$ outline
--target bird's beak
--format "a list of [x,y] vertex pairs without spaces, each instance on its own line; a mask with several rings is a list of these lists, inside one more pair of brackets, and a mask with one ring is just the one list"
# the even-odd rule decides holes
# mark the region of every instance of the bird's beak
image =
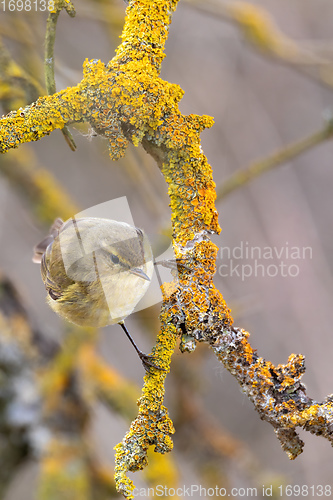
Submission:
[[142,269],[138,268],[134,268],[130,269],[130,272],[135,275],[148,281],[150,281],[150,278],[148,276]]

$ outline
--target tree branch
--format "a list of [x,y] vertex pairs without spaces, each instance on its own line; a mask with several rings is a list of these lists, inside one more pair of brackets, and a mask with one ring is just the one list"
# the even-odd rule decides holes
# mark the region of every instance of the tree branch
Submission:
[[[55,41],[57,20],[62,9],[66,9],[67,13],[73,18],[75,15],[75,10],[73,4],[70,2],[66,2],[63,0],[59,0],[55,2],[55,12],[50,12],[48,16],[46,29],[45,42],[45,56],[44,60],[45,78],[46,90],[48,95],[54,94],[56,92],[56,88],[54,72],[54,45]],[[66,124],[61,130],[66,141],[72,151],[76,151],[76,144]]]
[[310,48],[302,46],[302,42],[296,41],[284,34],[276,25],[271,17],[266,10],[257,5],[243,1],[226,2],[218,0],[207,0],[203,2],[200,0],[185,0],[186,3],[201,11],[237,25],[244,36],[245,40],[257,50],[260,54],[276,60],[287,66],[310,79],[315,81],[325,87],[332,88],[333,83],[332,76],[332,61],[326,55]]
[[216,191],[217,197],[215,202],[219,202],[235,190],[247,184],[260,175],[276,167],[284,164],[325,141],[332,138],[333,132],[333,120],[330,116],[324,127],[320,130],[281,149],[277,152],[261,160],[255,162],[246,168],[236,172],[227,179]]
[[[305,369],[303,356],[291,354],[286,365],[275,366],[257,355],[248,342],[249,333],[232,326],[233,320],[222,296],[213,284],[217,248],[210,240],[211,234],[220,232],[215,202],[216,195],[211,168],[201,149],[200,133],[214,123],[209,116],[182,115],[177,106],[184,92],[178,87],[160,79],[159,74],[172,13],[176,8],[177,0],[130,0],[121,44],[114,59],[106,65],[97,60],[85,61],[83,79],[77,86],[40,99],[34,104],[0,119],[1,151],[5,152],[21,143],[39,139],[67,123],[82,120],[89,122],[96,132],[108,138],[111,159],[118,159],[123,155],[129,142],[142,145],[156,160],[168,184],[176,258],[187,261],[178,271],[178,280],[163,286],[163,302],[160,318],[161,329],[153,352],[165,370],[147,374],[139,403],[139,412],[122,442],[116,447],[116,483],[118,491],[130,499],[134,486],[126,473],[141,469],[147,464],[147,450],[153,444],[156,452],[165,453],[172,449],[173,425],[163,404],[164,383],[178,335],[182,336],[181,350],[193,351],[197,342],[205,342],[210,345],[218,358],[236,378],[252,402],[262,418],[270,422],[289,457],[294,459],[302,450],[303,444],[294,430],[300,426],[332,441],[332,397],[320,404],[308,397],[300,381]],[[85,464],[84,449],[79,441],[74,447]],[[59,442],[58,473],[61,469],[63,453],[61,439]],[[69,458],[68,469],[72,466],[72,450],[64,450]]]

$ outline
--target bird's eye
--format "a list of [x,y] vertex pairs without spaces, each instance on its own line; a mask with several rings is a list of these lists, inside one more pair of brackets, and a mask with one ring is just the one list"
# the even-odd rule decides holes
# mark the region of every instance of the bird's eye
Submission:
[[118,264],[119,263],[119,259],[118,256],[114,255],[115,254],[111,254],[111,259],[114,264]]

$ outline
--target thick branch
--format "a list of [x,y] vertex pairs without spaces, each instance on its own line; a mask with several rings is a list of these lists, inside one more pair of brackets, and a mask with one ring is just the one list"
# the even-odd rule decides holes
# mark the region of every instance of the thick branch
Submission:
[[161,371],[155,370],[154,375],[148,373],[145,377],[145,383],[141,397],[138,402],[139,406],[139,410],[138,415],[132,423],[128,432],[121,443],[116,446],[116,459],[115,476],[117,488],[126,498],[133,498],[132,492],[134,488],[133,482],[126,476],[129,471],[133,472],[144,468],[148,464],[147,457],[148,448],[153,445],[155,451],[163,454],[171,451],[173,445],[171,436],[174,432],[173,424],[168,416],[167,409],[163,406],[164,392],[165,392],[164,383],[176,342],[176,337],[171,328],[170,332],[160,332],[155,348],[153,350],[153,354],[161,360],[161,367],[167,371]]
[[241,385],[242,389],[253,403],[261,418],[272,424],[284,450],[290,459],[295,459],[302,451],[304,444],[297,434],[295,429],[300,426],[314,434],[327,438],[333,446],[333,401],[332,396],[328,396],[325,401],[320,403],[307,396],[305,387],[300,381],[305,371],[304,356],[291,354],[286,365],[275,366],[257,355],[248,342],[249,333],[241,329],[233,327],[216,334],[216,329],[209,342],[214,352]]
[[[200,132],[213,125],[213,120],[206,116],[183,116],[177,107],[183,93],[180,88],[160,79],[158,75],[163,55],[164,45],[176,0],[131,0],[128,7],[122,42],[115,58],[106,66],[98,60],[85,62],[83,81],[75,87],[38,100],[34,105],[10,114],[1,120],[1,148],[3,152],[24,142],[36,140],[69,122],[87,120],[98,133],[108,138],[111,157],[115,160],[123,155],[130,140],[135,146],[142,142],[146,150],[155,157],[168,184],[172,216],[175,256],[186,261],[186,266],[179,269],[179,281],[163,286],[164,300],[160,317],[161,327],[154,353],[159,358],[161,367],[168,370],[178,334],[182,336],[181,349],[191,351],[198,340],[207,342],[227,368],[237,379],[263,418],[272,424],[290,458],[294,458],[302,451],[302,444],[294,429],[299,426],[331,439],[331,399],[319,404],[307,397],[300,380],[304,370],[304,360],[302,356],[291,355],[286,365],[275,366],[256,355],[247,340],[248,333],[233,327],[230,312],[221,294],[213,284],[217,248],[209,239],[210,234],[220,232],[215,204],[215,188],[210,167],[200,145]],[[154,445],[157,452],[165,453],[172,449],[173,426],[163,405],[165,372],[160,371],[146,376],[137,417],[121,444],[117,445],[116,468],[117,489],[129,498],[134,486],[127,476],[128,471],[138,470],[146,466],[148,446]],[[57,462],[60,471],[61,460]]]
[[11,112],[0,120],[0,152],[4,153],[22,143],[36,141],[49,134],[56,128],[63,128],[64,124],[82,119],[82,108],[84,101],[80,94],[80,90],[78,86],[58,93],[51,96],[41,97],[34,103],[24,108]]

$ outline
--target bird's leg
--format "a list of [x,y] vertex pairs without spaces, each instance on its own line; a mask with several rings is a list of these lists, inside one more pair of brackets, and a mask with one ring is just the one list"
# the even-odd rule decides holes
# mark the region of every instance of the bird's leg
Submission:
[[127,329],[124,322],[122,321],[118,323],[122,328],[128,338],[132,344],[141,360],[143,365],[145,369],[148,373],[152,374],[150,368],[154,368],[158,370],[165,371],[167,371],[163,368],[161,368],[154,364],[151,360],[153,360],[155,356],[145,354],[138,348]]

